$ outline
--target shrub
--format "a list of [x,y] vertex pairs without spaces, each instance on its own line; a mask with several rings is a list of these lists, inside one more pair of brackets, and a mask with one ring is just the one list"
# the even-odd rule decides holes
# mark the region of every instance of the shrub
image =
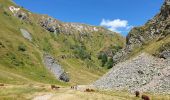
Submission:
[[2,13],[7,16],[10,16],[10,14],[9,14],[5,11]]
[[12,65],[17,66],[24,66],[24,62],[20,59],[18,59],[16,55],[12,53],[8,53],[7,56],[11,59],[9,60]]
[[18,51],[26,52],[24,51],[26,51],[26,46],[22,44],[23,45],[19,45],[18,47]]
[[100,53],[98,57],[98,59],[100,59],[102,63],[102,67],[104,67],[108,60],[108,58],[106,54],[104,53]]
[[88,52],[85,47],[86,46],[80,46],[76,45],[73,47],[75,56],[83,60],[87,59],[91,60],[91,56],[89,52],[88,54]]
[[107,63],[107,68],[109,69],[113,67],[114,63],[113,58],[110,58]]
[[117,45],[116,45],[112,47],[112,52],[114,56],[121,48],[122,50],[122,47]]

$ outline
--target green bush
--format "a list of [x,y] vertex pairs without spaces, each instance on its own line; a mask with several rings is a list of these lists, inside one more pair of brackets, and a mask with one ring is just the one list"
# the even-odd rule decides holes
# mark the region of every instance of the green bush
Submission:
[[114,64],[113,58],[109,58],[109,59],[106,65],[108,69],[112,68]]
[[122,50],[122,47],[117,45],[116,45],[112,47],[112,52],[114,56],[121,48]]
[[24,66],[24,62],[20,59],[18,59],[16,55],[12,53],[7,53],[7,56],[11,59],[9,61],[11,65],[12,63],[12,66]]
[[25,52],[26,50],[26,46],[22,44],[18,46],[18,51],[20,51]]
[[[113,67],[114,63],[112,56],[116,54],[121,48],[122,50],[122,47],[118,45],[113,45],[115,46],[111,45],[110,46],[106,51],[104,51],[100,52],[100,53],[98,57],[99,61],[100,59],[102,64],[100,65],[103,67],[107,67],[109,69]],[[109,51],[110,52],[111,51],[112,53],[113,54],[108,56],[107,52]]]
[[9,14],[5,11],[2,13],[7,16],[10,16],[10,14]]
[[80,46],[76,45],[73,47],[75,56],[83,60],[87,59],[91,60],[91,56],[89,52],[86,50],[85,46]]
[[102,67],[104,67],[108,60],[108,58],[106,54],[104,53],[100,53],[98,57],[98,59],[100,59],[102,63]]

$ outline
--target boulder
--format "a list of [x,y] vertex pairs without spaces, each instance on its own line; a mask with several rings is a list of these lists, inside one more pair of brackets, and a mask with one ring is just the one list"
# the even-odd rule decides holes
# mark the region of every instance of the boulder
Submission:
[[170,50],[166,50],[160,53],[160,57],[166,59],[170,59]]
[[22,20],[27,20],[28,17],[26,13],[20,11],[16,13],[15,16]]
[[65,72],[63,72],[59,77],[59,79],[65,82],[69,82],[70,80],[67,73]]
[[32,41],[32,37],[30,33],[26,30],[24,29],[20,29],[21,32],[24,38],[29,39],[27,40]]

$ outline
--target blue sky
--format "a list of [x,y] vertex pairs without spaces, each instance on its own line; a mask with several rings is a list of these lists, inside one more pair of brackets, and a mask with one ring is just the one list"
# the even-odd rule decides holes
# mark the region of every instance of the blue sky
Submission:
[[150,19],[159,12],[160,7],[162,4],[164,0],[14,0],[16,3],[33,12],[41,14],[47,14],[59,20],[66,22],[76,22],[94,25],[101,25],[106,27],[113,31],[116,31],[121,33],[125,36],[127,34],[131,27],[143,25],[146,21]]

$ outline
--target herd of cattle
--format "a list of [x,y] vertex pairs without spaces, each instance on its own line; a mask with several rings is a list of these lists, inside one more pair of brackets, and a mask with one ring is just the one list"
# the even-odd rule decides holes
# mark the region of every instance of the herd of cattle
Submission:
[[[142,97],[141,95],[142,100],[150,100],[149,96],[142,94]],[[95,92],[95,90],[94,89],[86,88],[85,87],[84,92]],[[138,98],[140,98],[140,92],[139,91],[135,91],[135,96]],[[53,89],[58,90],[60,87],[53,85],[51,85],[51,89]],[[71,89],[75,90],[79,90],[77,85],[73,86],[71,86]]]
[[[90,88],[84,88],[84,90],[83,88],[84,92],[95,92],[95,90]],[[149,96],[143,94],[141,97],[143,100],[150,100]],[[53,85],[51,85],[51,89],[54,90],[59,90],[61,87]],[[139,91],[135,91],[135,96],[139,98],[140,98],[140,92]],[[77,85],[75,86],[71,86],[71,89],[76,90],[78,90],[79,87]],[[1,83],[0,86],[0,87],[4,87],[6,85]]]

